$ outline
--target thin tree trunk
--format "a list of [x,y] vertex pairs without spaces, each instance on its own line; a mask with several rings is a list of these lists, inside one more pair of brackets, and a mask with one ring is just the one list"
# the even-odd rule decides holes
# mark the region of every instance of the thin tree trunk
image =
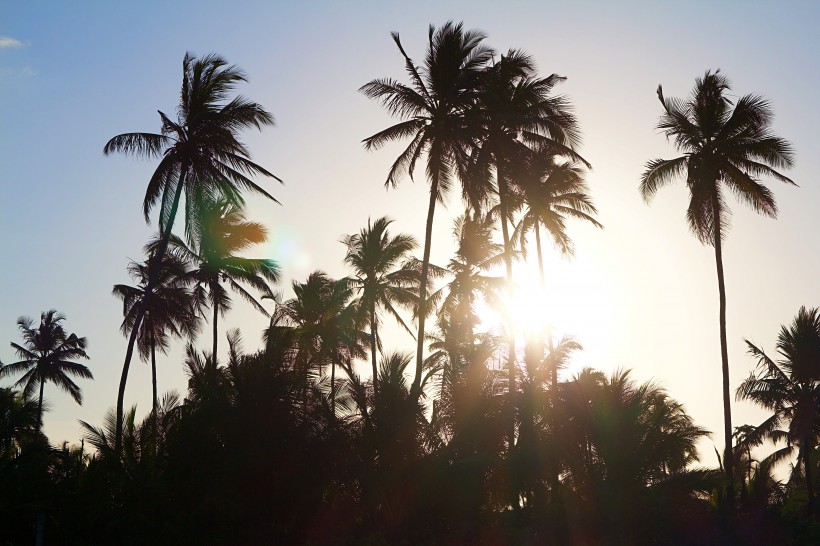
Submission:
[[38,409],[38,428],[37,426],[38,433],[42,428],[42,411],[43,401],[44,385],[44,381],[41,377],[40,382],[40,387]]
[[378,374],[376,350],[377,345],[376,336],[376,324],[375,301],[371,302],[370,317],[371,333],[370,331],[371,345],[372,380],[373,384],[374,398],[377,398],[378,394],[378,389],[377,385],[378,379]]
[[331,360],[331,387],[330,391],[331,405],[331,413],[335,418],[335,360],[333,357]]
[[540,277],[541,287],[542,291],[545,291],[545,275],[543,262],[542,251],[540,236],[539,222],[536,221],[534,230],[535,230],[536,241],[538,262]]
[[716,191],[713,198],[714,243],[719,293],[719,314],[720,336],[722,367],[722,384],[724,415],[724,463],[727,479],[727,499],[729,511],[734,512],[734,489],[732,435],[731,403],[726,324],[726,298],[722,254],[722,247],[720,223],[720,208]]
[[[509,447],[511,451],[515,442],[515,368],[516,364],[515,339],[515,332],[512,318],[507,312],[508,346],[508,380],[510,413],[509,432]],[[513,279],[511,255],[512,251],[507,224],[506,184],[499,178],[499,200],[504,250],[504,257],[508,298],[511,305],[513,296]]]
[[415,375],[410,394],[417,399],[421,393],[421,386],[425,333],[425,323],[427,311],[427,282],[432,236],[433,221],[438,192],[438,174],[436,173],[432,176],[425,236],[425,242],[419,290],[419,296],[417,350],[417,354]]
[[152,381],[153,405],[153,412],[155,416],[155,421],[158,410],[158,403],[157,380],[156,364],[155,343],[152,338],[151,351],[151,359]]
[[810,440],[806,439],[803,443],[802,447],[803,455],[804,472],[806,483],[808,499],[808,509],[810,515],[814,513],[815,507],[814,492],[812,472],[811,456],[812,450]]
[[[508,346],[508,374],[509,408],[508,452],[512,461],[511,456],[515,446],[516,406],[515,402],[516,388],[516,348],[515,331],[512,318],[507,312]],[[504,253],[508,298],[510,305],[514,296],[513,285],[512,260],[512,251],[507,223],[507,185],[500,173],[497,173],[499,192],[499,201],[504,249]],[[518,489],[514,485],[510,491],[512,507],[516,510],[520,509]],[[513,473],[512,467],[509,472],[512,479]]]
[[[147,308],[147,299],[143,298],[138,308],[133,327],[130,334],[118,392],[116,419],[115,444],[115,451],[119,453],[122,440],[123,414],[124,398],[127,379],[137,335]],[[186,175],[187,165],[182,165],[181,172],[167,224],[164,228],[157,252],[152,258],[152,263],[157,265],[149,268],[149,278],[144,292],[150,297],[157,278],[159,267],[165,255],[175,218],[178,210]]]
[[[212,355],[214,362],[214,367],[216,367],[217,360],[218,338],[218,323],[219,307],[218,302],[214,299],[213,306],[214,304],[214,312],[212,328],[213,328],[213,340]],[[216,282],[218,286],[218,279]]]

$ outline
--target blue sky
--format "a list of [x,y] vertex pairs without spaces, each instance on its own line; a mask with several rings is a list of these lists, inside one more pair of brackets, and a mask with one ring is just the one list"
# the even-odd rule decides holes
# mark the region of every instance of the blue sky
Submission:
[[[388,34],[398,30],[411,57],[422,58],[428,24],[456,20],[485,31],[495,49],[523,48],[533,55],[544,75],[554,72],[569,78],[557,89],[573,101],[585,137],[581,152],[595,167],[588,178],[605,230],[571,226],[577,254],[571,262],[551,256],[548,261],[558,328],[576,335],[586,349],[574,363],[608,370],[629,366],[639,380],[656,379],[687,407],[700,425],[721,431],[720,364],[714,255],[688,232],[684,216],[688,197],[682,182],[665,189],[646,207],[636,189],[646,160],[673,157],[675,149],[654,129],[660,110],[655,91],[660,82],[669,96],[686,96],[704,70],[720,68],[731,79],[736,96],[756,92],[770,99],[776,113],[774,131],[794,143],[798,164],[789,173],[800,189],[767,180],[778,199],[780,219],[761,218],[730,199],[734,217],[725,247],[730,364],[735,387],[755,366],[745,353],[744,336],[772,351],[779,325],[790,321],[801,305],[820,306],[818,234],[820,230],[817,146],[819,71],[816,3],[712,2],[449,2],[377,3],[191,2],[1,2],[0,37],[0,246],[0,360],[15,361],[7,341],[18,340],[16,317],[55,308],[67,315],[66,327],[89,338],[93,382],[83,382],[86,401],[81,408],[51,385],[45,390],[52,409],[44,421],[52,441],[79,440],[78,418],[97,423],[114,403],[126,340],[118,332],[122,309],[110,293],[113,284],[128,281],[125,270],[128,258],[138,259],[152,228],[142,220],[141,203],[153,164],[125,157],[103,157],[103,144],[116,133],[159,130],[158,109],[172,115],[177,102],[183,54],[217,52],[243,68],[251,79],[240,91],[275,114],[277,127],[243,135],[256,161],[283,178],[287,184],[270,188],[283,206],[253,199],[248,214],[269,226],[272,241],[252,254],[277,259],[285,271],[281,291],[316,268],[344,276],[342,237],[363,227],[369,216],[391,215],[396,229],[422,237],[427,200],[423,176],[387,192],[382,183],[399,148],[365,152],[360,141],[392,121],[379,106],[356,92],[363,83],[380,76],[404,77],[402,61]],[[452,251],[451,224],[462,208],[455,195],[436,215],[433,260],[444,264]],[[239,304],[222,324],[242,327],[248,350],[255,347],[266,319]],[[142,413],[150,407],[149,367],[134,363],[125,403],[137,403]],[[160,360],[160,390],[185,388],[180,346]],[[757,422],[762,413],[744,404],[735,404],[735,424]],[[396,332],[393,347],[410,350],[413,342]],[[208,347],[211,337],[203,334],[198,345]]]

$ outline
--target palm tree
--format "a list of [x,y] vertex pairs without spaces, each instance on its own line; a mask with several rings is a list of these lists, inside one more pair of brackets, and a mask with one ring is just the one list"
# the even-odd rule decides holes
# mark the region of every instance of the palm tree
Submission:
[[[791,454],[795,445],[798,449],[798,461],[802,464],[810,510],[814,504],[813,462],[812,455],[815,451],[820,430],[820,308],[801,308],[790,326],[782,326],[776,345],[780,358],[776,362],[761,349],[747,340],[748,352],[758,360],[758,370],[750,375],[737,389],[737,400],[749,400],[774,413],[756,428],[751,440],[753,445],[767,438],[774,441],[786,440],[789,446],[779,454],[783,456]],[[786,430],[778,429],[785,424]]]
[[18,317],[17,324],[23,338],[23,346],[12,341],[11,345],[21,360],[17,362],[5,365],[0,368],[0,377],[26,372],[13,386],[22,388],[24,397],[29,398],[39,386],[39,397],[37,419],[38,431],[42,426],[42,417],[44,385],[50,381],[69,393],[78,404],[82,404],[82,393],[80,388],[69,376],[93,380],[93,375],[86,366],[73,361],[80,358],[88,359],[86,338],[66,333],[61,323],[66,317],[54,310],[41,313],[40,325],[35,328],[33,319],[26,317]]
[[488,270],[499,264],[503,258],[502,247],[493,240],[494,227],[492,218],[473,211],[466,213],[454,221],[453,233],[458,243],[455,254],[446,267],[452,278],[445,286],[431,296],[431,302],[442,300],[439,313],[449,327],[457,331],[460,342],[472,343],[474,330],[478,320],[475,313],[475,305],[476,297],[481,297],[491,305],[498,303],[498,297],[503,284],[502,278],[486,274]]
[[[160,202],[159,228],[162,235],[154,259],[161,261],[164,256],[183,192],[186,196],[186,232],[193,230],[197,223],[196,205],[204,195],[225,197],[237,204],[243,202],[238,189],[246,189],[275,199],[250,178],[256,175],[278,178],[250,160],[250,152],[238,139],[238,133],[245,129],[274,125],[273,116],[256,103],[238,95],[228,100],[238,83],[246,81],[246,75],[235,65],[230,65],[220,56],[211,53],[198,59],[187,52],[182,62],[183,78],[176,122],[160,111],[161,133],[125,133],[112,138],[104,147],[104,154],[119,152],[150,158],[159,158],[160,162],[149,182],[143,205],[146,221],[153,206]],[[136,338],[146,307],[140,304],[131,330],[118,392],[117,410],[116,445],[120,445],[125,387]],[[150,293],[157,280],[149,276],[147,289]]]
[[396,309],[395,305],[412,306],[417,300],[415,291],[418,284],[418,272],[408,264],[409,255],[418,244],[411,235],[401,234],[392,237],[387,229],[393,221],[383,216],[372,223],[368,220],[368,226],[357,234],[345,237],[342,242],[348,247],[344,262],[354,269],[354,276],[349,278],[350,286],[359,296],[357,304],[370,327],[370,347],[374,390],[377,394],[378,372],[376,350],[378,344],[379,309],[385,309],[412,336],[412,332]]
[[[200,227],[189,236],[189,246],[176,236],[172,236],[170,243],[172,252],[178,255],[178,259],[198,264],[187,275],[194,285],[192,297],[194,307],[200,309],[209,305],[213,313],[212,321],[213,339],[212,357],[216,358],[218,346],[218,318],[232,308],[230,298],[224,282],[259,311],[268,317],[267,312],[257,299],[241,285],[251,286],[265,297],[273,297],[268,282],[275,283],[279,281],[279,267],[273,260],[245,258],[235,255],[255,244],[263,243],[267,237],[267,229],[260,223],[246,220],[242,208],[226,199],[210,200],[205,199],[199,204],[200,216]],[[148,245],[152,248],[162,243],[156,241]]]
[[[545,78],[537,77],[533,59],[523,52],[511,50],[484,73],[479,100],[484,129],[483,137],[473,152],[469,189],[466,193],[470,204],[475,210],[482,210],[494,194],[497,198],[497,205],[494,209],[498,216],[501,226],[508,295],[511,302],[513,289],[512,268],[513,247],[508,225],[520,203],[521,183],[533,153],[547,153],[560,154],[590,166],[574,149],[580,142],[580,133],[569,103],[564,97],[551,95],[555,85],[566,78],[553,74]],[[513,401],[515,395],[516,357],[514,328],[508,316],[508,374],[510,405],[509,446],[513,447],[515,432],[515,407]]]
[[525,209],[512,238],[518,239],[518,246],[525,252],[527,234],[531,232],[535,234],[538,263],[542,289],[546,288],[542,253],[541,230],[542,225],[552,238],[555,245],[564,255],[572,255],[574,251],[573,244],[566,232],[566,218],[571,217],[586,221],[599,228],[603,227],[593,216],[597,211],[588,193],[588,188],[579,165],[571,161],[560,161],[552,154],[533,154],[530,159],[529,167],[522,182],[523,197]]
[[774,169],[789,167],[793,165],[793,152],[789,142],[770,133],[772,114],[769,102],[757,95],[744,95],[733,105],[726,93],[731,89],[728,81],[721,73],[707,71],[703,78],[698,78],[690,98],[684,101],[663,96],[662,86],[658,86],[658,96],[664,111],[657,126],[669,138],[674,138],[677,147],[684,154],[671,160],[657,159],[648,162],[640,183],[640,191],[645,201],[649,201],[662,186],[683,175],[690,193],[687,221],[691,230],[702,243],[714,247],[719,291],[719,320],[723,383],[725,462],[730,508],[733,501],[732,435],[726,319],[726,302],[722,250],[722,243],[729,226],[729,210],[725,202],[724,186],[756,211],[770,217],[776,217],[777,210],[772,191],[757,181],[760,176],[769,176],[790,184],[795,183]]
[[351,303],[353,292],[348,279],[334,280],[321,271],[314,271],[303,284],[294,280],[292,286],[295,297],[279,305],[274,316],[276,323],[285,322],[295,328],[295,336],[298,349],[297,364],[303,371],[305,376],[304,387],[305,405],[307,401],[308,386],[310,382],[311,368],[315,366],[319,368],[328,363],[331,367],[331,382],[330,389],[331,407],[335,412],[335,367],[339,364],[348,367],[352,359],[364,355],[363,347],[367,340],[367,335],[358,329],[358,309]]
[[[160,263],[149,257],[143,264],[131,261],[128,266],[129,275],[137,282],[137,286],[118,284],[114,286],[112,293],[123,301],[123,312],[124,318],[120,328],[124,335],[128,335],[136,322],[138,311],[144,299],[146,308],[137,338],[137,346],[140,357],[144,360],[150,358],[152,374],[153,398],[153,411],[157,412],[158,404],[156,365],[156,349],[166,355],[171,336],[180,338],[195,336],[199,328],[198,318],[191,304],[190,281],[186,275],[186,264],[176,256],[167,254]],[[151,274],[149,268],[160,265],[160,272],[155,276],[156,280],[151,292],[146,291]]]
[[391,35],[405,61],[405,67],[411,81],[409,86],[388,78],[372,80],[360,89],[367,97],[380,100],[392,115],[402,118],[400,122],[365,139],[364,144],[367,149],[377,149],[392,141],[410,138],[410,143],[391,166],[385,186],[396,187],[399,174],[406,168],[411,178],[417,161],[422,155],[427,154],[426,172],[430,183],[430,193],[420,280],[416,368],[411,390],[416,397],[421,393],[425,323],[428,312],[427,288],[433,221],[436,203],[442,201],[452,186],[454,169],[465,164],[465,151],[469,142],[477,138],[479,128],[473,121],[480,74],[492,56],[493,51],[482,43],[486,37],[482,32],[464,29],[461,23],[448,22],[438,29],[430,25],[428,35],[428,46],[423,66],[417,67],[406,53],[396,32]]

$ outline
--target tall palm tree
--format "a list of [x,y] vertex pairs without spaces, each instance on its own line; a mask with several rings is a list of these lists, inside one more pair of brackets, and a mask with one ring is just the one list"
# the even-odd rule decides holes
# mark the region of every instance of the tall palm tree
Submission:
[[373,222],[368,221],[368,226],[357,234],[346,236],[342,242],[348,247],[344,262],[354,269],[354,275],[349,278],[350,286],[359,296],[357,304],[370,327],[370,348],[374,390],[377,394],[378,372],[376,350],[378,343],[379,310],[386,310],[412,336],[412,332],[396,309],[396,305],[411,306],[417,302],[418,271],[409,265],[410,254],[418,245],[412,236],[404,234],[393,236],[387,230],[392,221],[385,216]]
[[[199,328],[199,320],[192,306],[191,295],[189,288],[190,281],[186,274],[186,264],[174,255],[167,254],[160,263],[149,257],[143,264],[131,261],[128,266],[128,274],[137,282],[136,287],[117,283],[111,292],[123,302],[123,321],[120,328],[124,335],[128,335],[135,324],[139,308],[144,299],[146,308],[137,338],[137,346],[140,357],[144,360],[150,358],[152,375],[153,411],[157,412],[158,400],[156,365],[156,349],[166,355],[171,337],[195,336]],[[150,267],[161,267],[151,292],[146,289],[151,276]]]
[[[511,50],[483,74],[479,103],[484,130],[482,138],[472,155],[473,160],[467,196],[469,204],[477,210],[482,210],[494,195],[498,200],[495,208],[501,227],[508,292],[508,298],[512,300],[513,281],[512,276],[512,239],[509,229],[515,210],[520,206],[521,184],[525,169],[533,153],[547,153],[560,154],[590,166],[574,149],[580,142],[580,134],[577,122],[565,97],[552,95],[553,87],[566,78],[553,74],[545,78],[538,77],[532,57],[521,51]],[[508,316],[508,378],[510,393],[510,419],[509,446],[513,446],[515,433],[514,394],[516,377],[515,334],[511,321]]]
[[525,253],[527,233],[534,232],[535,236],[541,286],[545,289],[545,277],[542,252],[541,233],[542,226],[551,237],[556,247],[565,255],[572,255],[574,251],[573,243],[566,232],[566,219],[570,217],[585,221],[599,228],[603,227],[593,216],[597,211],[588,193],[588,188],[583,176],[583,172],[577,162],[559,160],[553,154],[533,154],[522,182],[524,210],[512,238],[518,239],[518,245]]
[[[798,448],[798,459],[802,466],[810,508],[814,506],[815,499],[812,455],[815,451],[820,435],[820,308],[801,308],[790,326],[782,326],[776,345],[780,358],[776,362],[761,349],[747,340],[748,352],[758,360],[758,370],[747,378],[737,390],[737,399],[750,401],[774,413],[756,428],[754,436],[759,444],[763,439],[786,440],[789,445],[782,455],[791,454],[793,445]],[[778,428],[783,425],[788,426],[784,432]]]
[[348,367],[352,359],[365,355],[363,347],[369,337],[358,328],[359,310],[351,303],[353,292],[348,279],[334,280],[321,271],[314,271],[304,283],[293,281],[294,297],[277,306],[275,321],[287,323],[295,328],[296,343],[298,348],[297,365],[304,372],[304,394],[306,403],[312,367],[320,369],[327,364],[331,365],[331,382],[330,391],[331,407],[335,412],[335,398],[336,392],[335,369],[337,364]]
[[442,201],[452,186],[454,169],[465,164],[465,150],[469,142],[477,138],[479,128],[473,120],[480,74],[492,56],[493,51],[482,43],[487,36],[478,31],[465,30],[461,23],[448,22],[440,28],[429,26],[427,51],[422,67],[417,66],[406,53],[396,32],[391,35],[405,61],[405,67],[411,83],[406,85],[389,78],[375,79],[361,87],[360,91],[370,98],[379,99],[392,115],[402,118],[400,122],[365,139],[364,144],[367,149],[377,149],[392,141],[410,138],[410,143],[393,164],[388,174],[385,186],[394,187],[398,184],[397,178],[405,168],[412,179],[417,160],[426,153],[427,158],[426,171],[430,184],[430,190],[420,282],[416,366],[414,379],[411,390],[416,397],[421,393],[425,323],[427,313],[427,286],[433,222],[436,203]]
[[69,393],[78,404],[82,404],[82,393],[80,388],[69,376],[93,380],[93,375],[86,366],[73,360],[89,358],[86,352],[87,340],[73,333],[67,334],[62,325],[65,316],[53,310],[41,313],[40,324],[36,328],[32,319],[28,317],[18,317],[17,324],[23,338],[23,345],[11,341],[11,346],[22,360],[0,367],[0,377],[25,372],[14,386],[23,388],[23,395],[28,399],[39,386],[37,422],[38,431],[42,426],[42,416],[44,385],[50,381]]
[[770,133],[772,114],[769,102],[757,95],[744,95],[734,105],[726,95],[730,88],[729,82],[721,73],[707,71],[703,77],[697,79],[691,95],[686,101],[665,97],[660,85],[657,94],[664,111],[657,126],[669,138],[674,138],[676,146],[684,154],[671,160],[655,159],[648,162],[640,184],[641,195],[647,203],[662,186],[684,175],[691,196],[686,216],[690,229],[702,243],[714,247],[719,291],[719,321],[723,383],[725,466],[731,508],[733,500],[732,436],[726,320],[726,299],[723,264],[722,243],[729,226],[729,211],[725,199],[725,189],[729,189],[742,201],[758,212],[770,217],[776,217],[777,209],[772,192],[757,180],[763,175],[791,184],[795,183],[774,169],[792,167],[793,153],[789,142]]
[[[172,236],[170,243],[172,251],[182,260],[198,264],[186,274],[193,282],[192,298],[194,307],[201,309],[209,305],[213,314],[212,321],[213,338],[212,357],[216,358],[218,346],[218,318],[231,308],[230,296],[223,282],[266,316],[267,312],[257,299],[241,285],[247,285],[266,297],[273,297],[268,283],[277,283],[280,277],[279,268],[274,260],[245,258],[235,255],[254,245],[262,243],[267,239],[267,229],[260,223],[247,220],[241,207],[227,199],[210,200],[206,199],[199,203],[200,216],[200,227],[189,236],[189,246],[176,236]],[[149,246],[162,244],[156,241]]]
[[[228,64],[222,57],[212,54],[197,58],[187,52],[182,62],[183,76],[176,122],[160,111],[161,133],[125,133],[112,138],[104,147],[104,154],[119,152],[161,160],[149,182],[143,205],[146,221],[153,206],[160,202],[159,228],[162,235],[154,258],[161,261],[164,256],[183,192],[186,196],[186,231],[195,228],[197,216],[195,206],[203,195],[222,195],[238,204],[243,202],[238,190],[246,189],[275,200],[269,193],[254,182],[250,177],[258,175],[279,179],[250,159],[250,152],[238,139],[238,132],[251,128],[259,129],[274,122],[273,116],[256,103],[238,95],[228,100],[238,83],[246,81],[246,76],[237,66]],[[124,396],[127,377],[139,327],[146,309],[142,304],[137,311],[135,323],[128,344],[119,387],[117,406],[116,447],[120,447]],[[148,292],[157,281],[149,276]]]

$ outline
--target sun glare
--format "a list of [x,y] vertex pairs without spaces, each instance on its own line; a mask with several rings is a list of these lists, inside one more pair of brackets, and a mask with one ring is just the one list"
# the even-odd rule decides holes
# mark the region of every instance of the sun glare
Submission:
[[[566,373],[573,374],[586,365],[602,366],[599,357],[612,342],[613,320],[612,302],[608,282],[588,264],[572,262],[547,252],[545,256],[546,282],[542,284],[537,263],[533,258],[514,264],[513,278],[515,282],[512,295],[504,294],[502,308],[498,308],[481,301],[477,304],[477,312],[484,330],[500,334],[505,333],[507,316],[511,321],[516,333],[517,344],[521,349],[529,337],[551,338],[556,342],[564,336],[570,336],[582,344],[585,349],[574,358]],[[504,275],[501,268],[495,275]]]

